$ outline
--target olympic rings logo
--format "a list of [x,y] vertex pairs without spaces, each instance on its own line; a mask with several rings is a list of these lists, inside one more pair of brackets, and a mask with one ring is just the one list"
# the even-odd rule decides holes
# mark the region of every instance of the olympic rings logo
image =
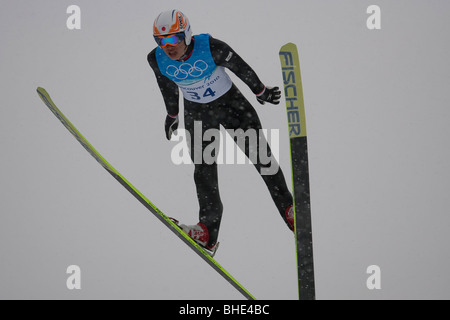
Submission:
[[189,75],[193,77],[200,77],[203,73],[203,72],[207,70],[209,66],[208,65],[205,61],[201,60],[197,60],[193,65],[186,63],[181,64],[179,68],[173,65],[169,65],[166,70],[166,73],[170,76],[175,78],[178,80],[182,80],[187,79]]

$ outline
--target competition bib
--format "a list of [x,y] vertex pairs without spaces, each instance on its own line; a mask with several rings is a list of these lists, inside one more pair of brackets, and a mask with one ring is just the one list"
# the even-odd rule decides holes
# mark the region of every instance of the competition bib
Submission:
[[191,101],[199,103],[208,103],[215,100],[225,94],[232,86],[232,81],[226,72],[224,67],[217,66],[212,57],[209,45],[209,34],[195,36],[194,48],[190,58],[185,62],[171,60],[164,52],[161,48],[157,47],[156,55],[158,66],[162,74],[176,83],[182,92],[185,99]]
[[230,78],[226,73],[223,67],[217,67],[213,73],[202,80],[198,82],[192,84],[186,85],[179,85],[180,90],[181,90],[185,99],[195,102],[202,103],[207,103],[212,101],[220,97],[226,93],[232,86],[232,82]]

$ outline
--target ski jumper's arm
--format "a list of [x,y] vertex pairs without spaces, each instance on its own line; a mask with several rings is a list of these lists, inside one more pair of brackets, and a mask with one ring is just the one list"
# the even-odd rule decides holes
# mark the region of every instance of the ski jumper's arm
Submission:
[[179,90],[177,85],[172,81],[162,74],[159,69],[156,59],[156,54],[155,56],[156,49],[148,53],[147,59],[149,64],[154,72],[161,92],[166,106],[167,114],[173,117],[179,114]]
[[248,86],[255,95],[257,95],[264,91],[265,87],[258,77],[254,70],[226,43],[220,40],[214,38],[210,36],[210,43],[211,53],[216,64],[216,65],[225,67],[232,71],[238,77]]

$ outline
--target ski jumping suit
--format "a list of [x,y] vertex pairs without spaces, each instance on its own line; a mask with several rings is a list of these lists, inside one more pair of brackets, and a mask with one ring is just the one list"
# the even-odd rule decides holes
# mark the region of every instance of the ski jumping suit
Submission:
[[[191,135],[190,155],[195,165],[194,177],[200,209],[199,214],[199,219],[208,229],[210,238],[208,245],[213,245],[217,241],[223,208],[219,193],[218,182],[217,163],[208,164],[203,161],[195,164],[194,157],[195,148],[199,151],[200,146],[193,146],[194,136],[194,122],[201,121],[202,136],[207,129],[219,129],[220,124],[226,129],[236,130],[241,129],[245,131],[252,129],[257,133],[258,139],[262,127],[258,115],[253,107],[232,82],[224,70],[227,68],[237,75],[256,95],[264,89],[264,85],[249,65],[232,49],[225,43],[212,37],[208,34],[201,34],[193,37],[183,61],[172,61],[159,46],[148,54],[147,59],[154,72],[164,100],[168,114],[174,116],[178,115],[179,109],[179,88],[182,92],[184,97],[184,116],[185,128]],[[292,196],[288,189],[281,168],[273,175],[261,175],[281,216],[288,225],[285,214],[287,209],[293,202]],[[249,158],[249,152],[258,152],[258,160],[254,165],[260,174],[262,168],[267,167],[276,162],[272,154],[268,146],[266,155],[271,157],[271,162],[266,165],[261,163],[257,146],[251,146],[246,140],[245,153]],[[202,140],[201,153],[211,142]]]

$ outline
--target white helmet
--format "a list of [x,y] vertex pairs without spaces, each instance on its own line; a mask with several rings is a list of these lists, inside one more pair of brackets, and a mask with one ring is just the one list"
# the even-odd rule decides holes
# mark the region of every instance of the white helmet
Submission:
[[188,18],[179,10],[169,10],[159,14],[157,18],[155,19],[153,27],[153,36],[161,36],[178,33],[184,32],[186,45],[191,44],[192,32]]

